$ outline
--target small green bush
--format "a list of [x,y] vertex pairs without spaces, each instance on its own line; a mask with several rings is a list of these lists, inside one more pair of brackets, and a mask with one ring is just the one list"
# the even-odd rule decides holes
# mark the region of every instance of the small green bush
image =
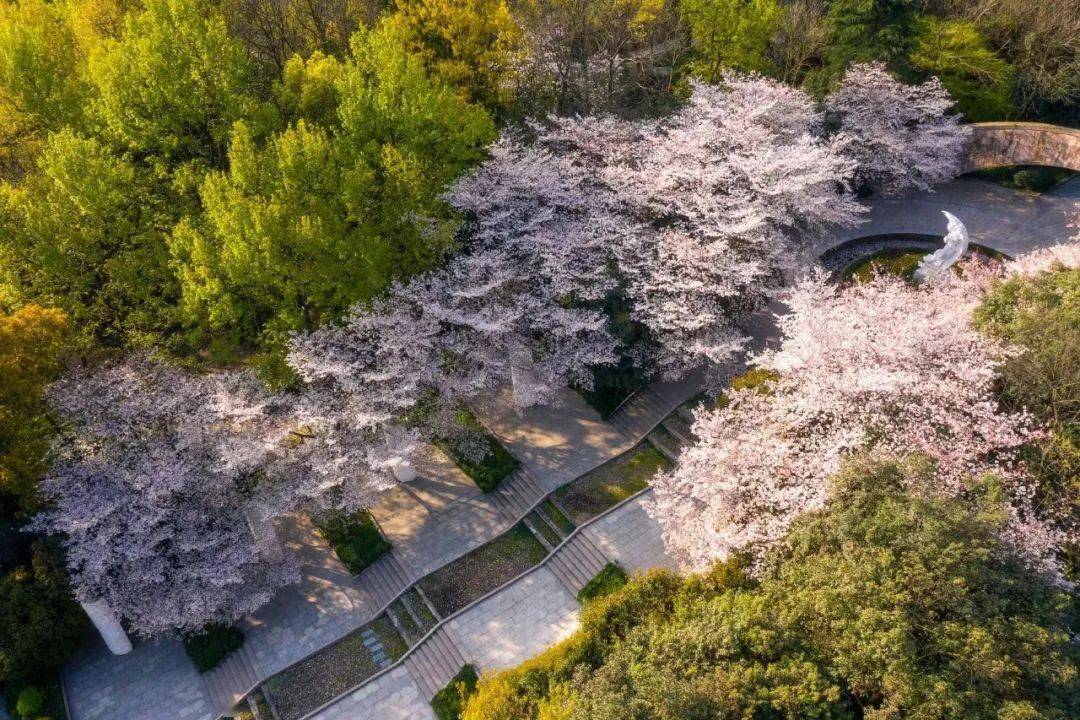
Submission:
[[205,626],[200,632],[183,635],[183,642],[186,651],[200,673],[204,673],[215,667],[231,653],[240,647],[244,641],[244,635],[238,627],[216,623]]
[[444,688],[437,693],[431,701],[431,705],[436,715],[439,720],[460,720],[464,701],[475,692],[478,676],[474,665],[466,664]]
[[628,576],[619,566],[613,563],[609,563],[577,593],[577,599],[583,606],[598,598],[608,595],[624,586],[628,581]]
[[27,686],[21,690],[17,698],[15,706],[15,712],[18,717],[23,718],[36,718],[41,714],[44,708],[46,697],[44,692],[39,688],[35,686]]
[[1016,172],[1013,177],[1013,183],[1020,188],[1036,192],[1043,192],[1054,186],[1056,179],[1054,172],[1048,168],[1026,168]]
[[371,515],[365,511],[359,511],[351,514],[337,513],[329,515],[316,522],[318,530],[331,546],[341,561],[352,574],[357,575],[381,556],[391,549],[391,544],[383,537]]

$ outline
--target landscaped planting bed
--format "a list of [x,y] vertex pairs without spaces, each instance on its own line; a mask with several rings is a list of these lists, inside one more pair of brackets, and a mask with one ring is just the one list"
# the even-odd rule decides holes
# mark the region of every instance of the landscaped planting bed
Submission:
[[[880,273],[900,277],[910,282],[914,282],[914,274],[920,262],[930,251],[923,249],[888,249],[873,254],[848,266],[842,274],[843,281],[870,282],[876,273]],[[988,248],[972,245],[968,253],[987,259],[1001,259],[1001,255]],[[961,272],[960,267],[953,265],[953,272]]]
[[434,607],[442,617],[446,617],[539,563],[546,557],[547,551],[522,522],[502,535],[420,580],[419,584]]
[[657,449],[646,443],[583,476],[556,491],[555,497],[570,516],[570,520],[579,525],[647,487],[650,478],[659,470],[669,466],[669,462]]
[[400,658],[408,647],[385,614],[300,663],[289,668],[268,680],[264,686],[271,696],[280,720],[297,720],[372,676],[382,668],[364,642],[364,631],[370,629],[382,645],[386,656],[392,661]]
[[449,440],[440,440],[436,442],[464,473],[471,478],[484,493],[489,493],[496,489],[500,482],[517,468],[519,463],[494,436],[489,434],[469,409],[463,409],[458,416],[458,422],[484,436],[488,451],[484,458],[477,462],[470,460],[457,450],[453,442]]
[[392,548],[390,543],[385,540],[371,515],[364,510],[350,514],[335,514],[321,519],[316,524],[320,533],[332,547],[340,560],[352,574],[357,575],[381,556]]

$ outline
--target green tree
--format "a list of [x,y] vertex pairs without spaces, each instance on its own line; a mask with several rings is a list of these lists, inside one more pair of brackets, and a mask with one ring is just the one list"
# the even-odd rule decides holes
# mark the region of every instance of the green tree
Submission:
[[173,327],[177,289],[168,267],[168,256],[162,230],[171,224],[171,210],[165,205],[176,200],[161,179],[108,150],[101,142],[66,129],[49,136],[34,172],[17,186],[0,186],[0,258],[12,269],[17,296],[26,301],[62,308],[70,317],[84,344],[97,340],[111,345],[148,344]]
[[777,72],[767,53],[769,43],[779,28],[782,9],[776,0],[685,0],[679,5],[690,30],[695,57],[691,65],[693,73],[707,82],[718,82],[723,69],[730,68],[768,73]]
[[718,565],[708,574],[683,578],[659,572],[633,579],[625,588],[584,608],[580,630],[561,644],[517,668],[483,678],[463,712],[463,720],[555,719],[574,720],[797,718],[962,718],[976,720],[1075,717],[1080,707],[1080,682],[1067,624],[1070,596],[1029,569],[1002,538],[1004,514],[990,485],[982,497],[960,500],[928,497],[929,467],[860,461],[849,464],[836,479],[831,505],[798,520],[778,548],[767,555],[757,579],[748,575],[740,557]]
[[923,18],[916,46],[910,58],[911,65],[924,72],[938,76],[956,102],[957,108],[970,122],[1004,119],[1014,116],[1016,112],[1012,99],[1014,71],[1011,65],[998,56],[990,49],[974,23],[958,20],[945,20],[930,16]]
[[895,72],[907,71],[907,59],[913,49],[918,6],[917,0],[831,0],[828,4],[826,23],[828,34],[826,57],[831,74],[839,75],[852,63],[879,60],[884,62]]
[[144,11],[128,15],[121,38],[102,42],[89,57],[87,73],[97,92],[91,111],[104,135],[138,158],[169,166],[198,157],[213,163],[221,160],[232,123],[253,109],[248,92],[248,65],[243,48],[228,34],[223,17],[205,0],[147,0]]
[[49,677],[63,666],[84,638],[90,624],[75,600],[68,582],[61,550],[39,539],[33,546],[31,564],[15,569],[0,579],[0,682],[34,680]]
[[50,425],[45,417],[42,396],[45,385],[54,378],[60,367],[61,357],[70,329],[67,316],[59,310],[28,305],[11,314],[0,316],[0,493],[12,496],[22,513],[29,514],[37,508],[36,486],[44,471],[50,435]]
[[17,178],[30,167],[42,140],[48,132],[77,121],[80,116],[86,90],[78,75],[79,63],[74,39],[61,7],[43,0],[20,0],[16,2],[0,4],[0,177]]
[[422,58],[432,74],[453,87],[460,88],[469,100],[493,109],[505,107],[512,101],[513,81],[523,47],[521,32],[504,0],[399,0],[393,20],[402,26],[410,48]]
[[[449,248],[455,223],[438,197],[454,177],[480,158],[495,129],[484,109],[469,104],[451,89],[427,76],[420,58],[407,52],[401,30],[385,22],[376,29],[355,34],[351,55],[338,69],[328,60],[323,71],[291,63],[295,73],[285,87],[298,114],[326,115],[335,106],[325,126],[302,120],[261,145],[245,123],[234,126],[227,171],[209,173],[199,189],[204,214],[181,222],[172,234],[171,246],[183,291],[183,309],[189,318],[213,332],[224,350],[260,342],[280,349],[288,331],[315,326],[355,302],[369,298],[396,278],[430,267]],[[319,100],[304,101],[306,87],[316,93]],[[329,93],[327,78],[336,74],[334,96]]]
[[[1008,358],[1001,371],[1001,396],[1006,405],[1015,410],[1026,409],[1049,424],[1050,434],[1028,450],[1026,459],[1036,481],[1040,510],[1074,531],[1080,528],[1080,270],[1060,269],[1030,277],[1016,277],[997,285],[974,315],[979,328],[1020,348],[1021,352]],[[1080,547],[1069,549],[1070,570],[1074,577],[1080,575]]]

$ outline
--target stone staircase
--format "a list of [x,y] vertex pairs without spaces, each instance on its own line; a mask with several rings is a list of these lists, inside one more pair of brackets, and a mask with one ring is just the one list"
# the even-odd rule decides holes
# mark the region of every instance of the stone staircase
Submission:
[[460,642],[452,630],[444,624],[405,657],[404,663],[426,699],[430,700],[433,696],[449,683],[467,661]]
[[562,585],[574,596],[606,565],[609,561],[602,551],[583,532],[578,532],[555,552],[547,561],[546,565],[556,576]]
[[374,610],[385,606],[414,581],[392,551],[383,555],[368,567],[358,576],[356,586],[361,588],[366,595],[367,607]]
[[518,522],[534,504],[548,493],[536,480],[524,465],[520,465],[487,496],[502,515],[513,523]]
[[230,715],[235,706],[243,700],[247,693],[261,683],[263,676],[253,650],[246,643],[230,654],[218,665],[202,675],[214,709],[220,715]]
[[659,421],[673,409],[673,405],[666,400],[649,385],[638,390],[620,407],[609,417],[609,422],[630,439],[637,440],[648,433]]

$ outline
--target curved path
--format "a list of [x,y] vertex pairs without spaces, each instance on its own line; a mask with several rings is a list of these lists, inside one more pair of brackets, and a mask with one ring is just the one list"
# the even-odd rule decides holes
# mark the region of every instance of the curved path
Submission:
[[[1007,189],[984,181],[960,179],[936,191],[872,201],[865,222],[857,228],[840,232],[806,249],[814,258],[830,247],[855,238],[888,233],[944,234],[945,221],[939,210],[953,211],[968,225],[973,241],[1012,255],[1062,241],[1071,235],[1066,215],[1080,201],[1080,177],[1041,196]],[[89,648],[72,662],[64,676],[72,720],[171,720],[210,720],[221,710],[175,640],[144,644],[125,657],[110,656],[100,647]],[[305,528],[293,542],[307,557],[304,583],[284,591],[274,603],[252,617],[245,628],[255,676],[264,678],[363,624],[383,603],[361,579],[351,578]],[[408,581],[417,578],[505,529],[511,520],[442,460],[442,468],[410,493],[391,494],[379,519],[392,537]],[[637,428],[618,428],[601,421],[570,392],[563,408],[539,408],[520,417],[498,405],[484,409],[483,419],[547,490],[562,484],[636,443],[644,433]],[[542,566],[473,608],[453,627],[474,662],[483,668],[514,664],[531,655],[537,641],[554,642],[576,624],[576,600],[548,578],[552,570]],[[991,124],[974,127],[972,163],[1027,164],[1080,165],[1070,154],[1075,131],[1063,130],[1020,141],[1034,130],[1025,124]],[[428,718],[432,713],[407,665],[402,664],[352,692],[318,714],[317,718]],[[605,519],[589,538],[607,554],[630,568],[663,562],[657,551],[658,530],[636,500]],[[759,346],[776,335],[769,313],[761,313],[747,327]],[[498,657],[482,655],[484,637],[501,640]],[[999,160],[1001,148],[1012,148],[1008,163]]]

